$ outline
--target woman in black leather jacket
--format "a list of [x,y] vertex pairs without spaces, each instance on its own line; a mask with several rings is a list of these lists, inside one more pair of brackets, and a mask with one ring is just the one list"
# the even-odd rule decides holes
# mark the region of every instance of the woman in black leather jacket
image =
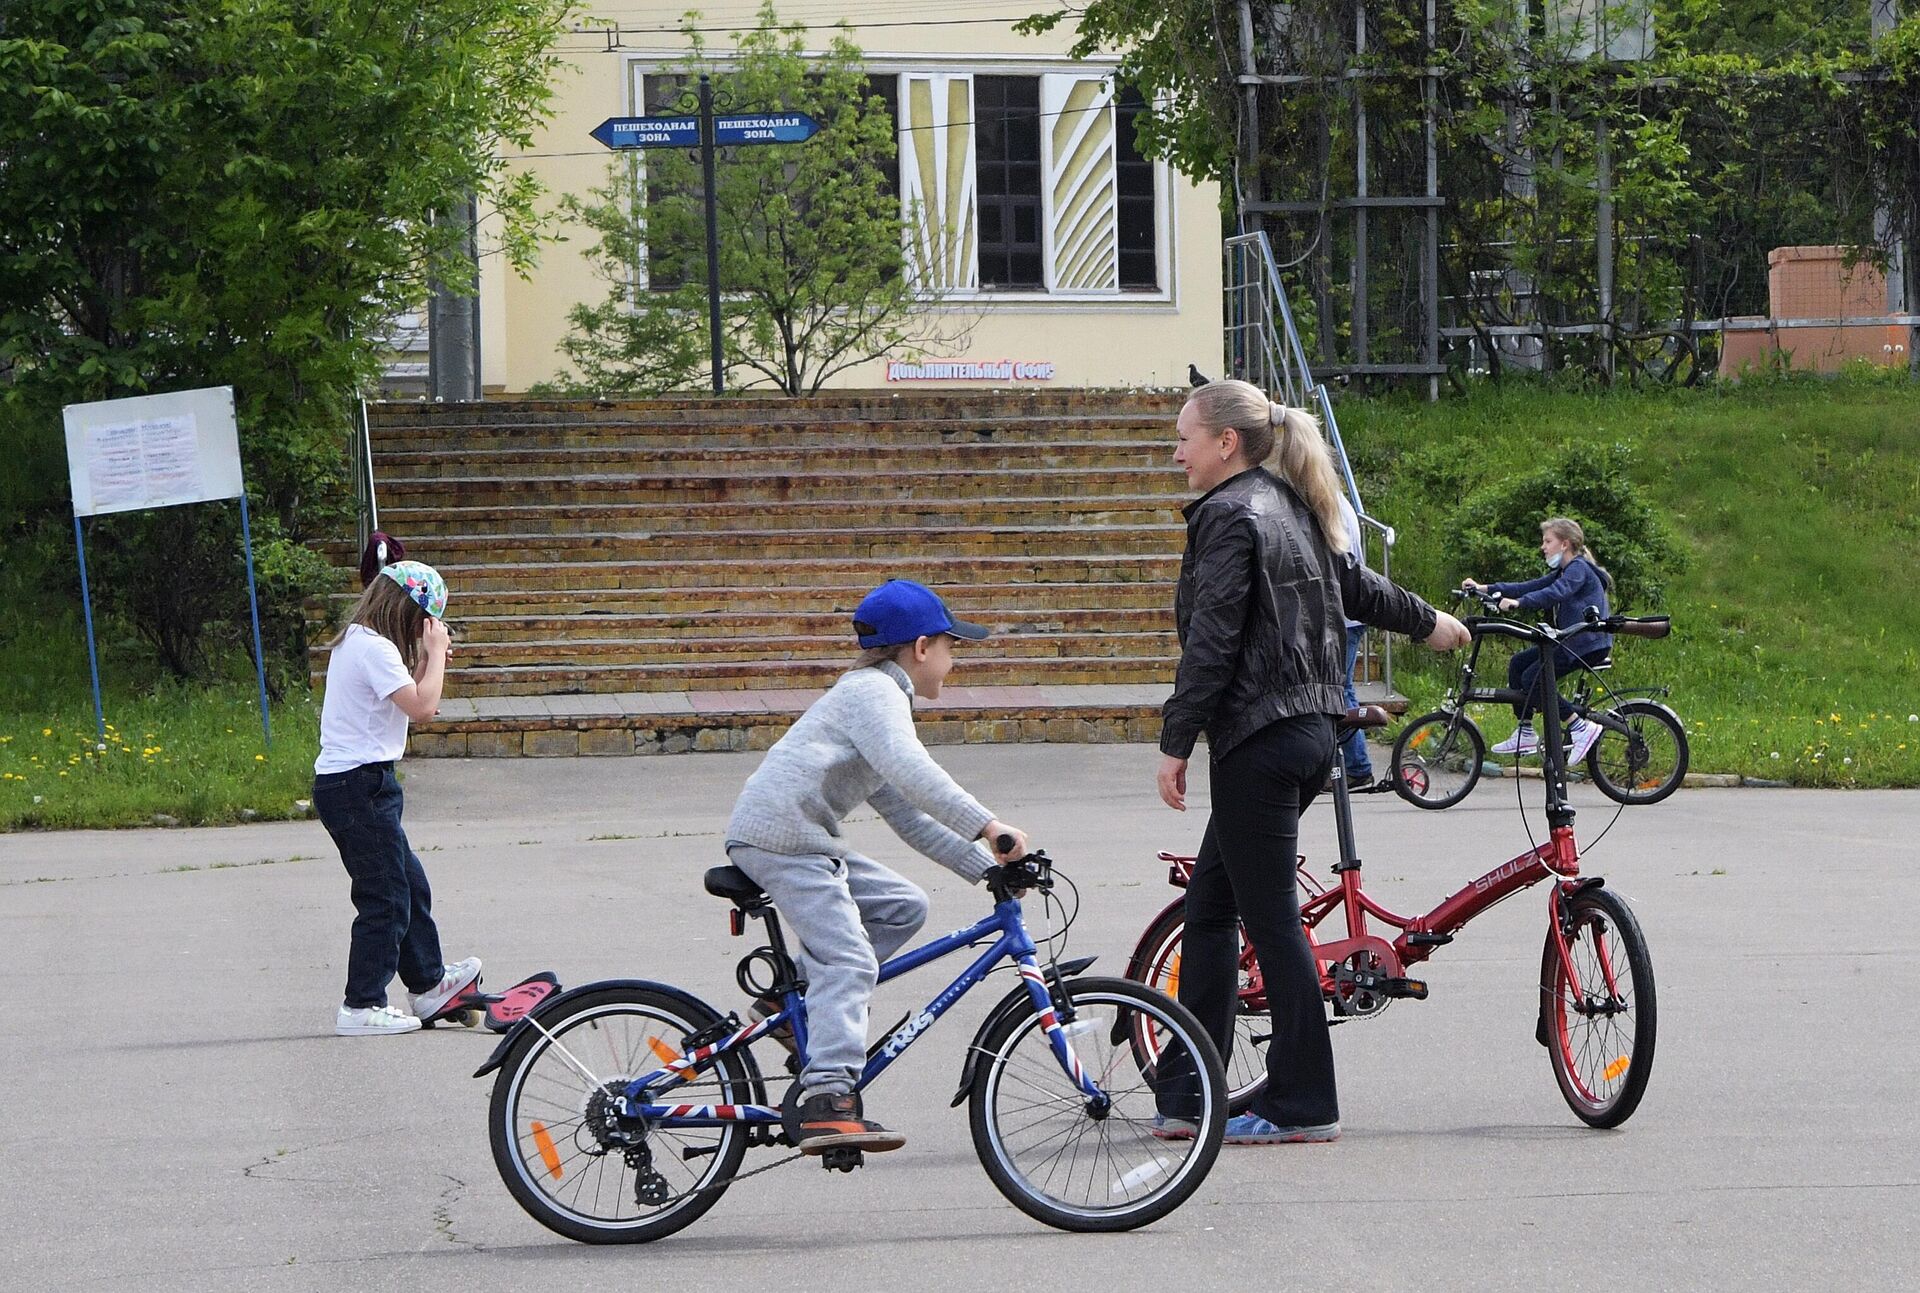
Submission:
[[[1351,551],[1338,509],[1339,485],[1316,419],[1303,411],[1276,405],[1249,383],[1224,379],[1194,390],[1178,419],[1176,460],[1201,496],[1184,510],[1189,530],[1175,602],[1182,652],[1174,693],[1164,705],[1158,790],[1167,805],[1184,811],[1187,761],[1201,732],[1208,737],[1213,808],[1185,900],[1186,919],[1179,996],[1226,1053],[1232,1042],[1238,983],[1238,927],[1243,925],[1261,966],[1273,1016],[1268,1085],[1247,1113],[1228,1122],[1228,1143],[1263,1144],[1334,1140],[1339,1134],[1338,1096],[1318,972],[1300,922],[1294,872],[1299,818],[1327,777],[1335,751],[1334,724],[1344,709],[1344,637],[1347,618],[1408,635],[1442,651],[1469,640],[1460,622],[1364,567]],[[1192,1128],[1165,1102],[1156,1134],[1180,1137]]]

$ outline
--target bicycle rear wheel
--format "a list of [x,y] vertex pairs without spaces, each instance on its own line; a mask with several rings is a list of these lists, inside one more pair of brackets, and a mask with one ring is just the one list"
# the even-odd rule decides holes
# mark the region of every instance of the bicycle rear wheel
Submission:
[[[747,1124],[680,1129],[636,1125],[616,1116],[611,1103],[629,1081],[681,1055],[685,1037],[719,1020],[716,1012],[689,996],[621,985],[588,992],[536,1017],[544,1033],[529,1026],[496,1076],[489,1113],[489,1133],[495,1164],[510,1193],[535,1220],[564,1236],[586,1243],[638,1243],[659,1239],[689,1225],[713,1206],[737,1172],[747,1147]],[[691,1083],[673,1089],[674,1100],[690,1104],[757,1104],[760,1084],[748,1058],[738,1051],[719,1054]]]
[[[1271,1021],[1255,958],[1242,930],[1240,938],[1240,973],[1232,1053],[1222,1056],[1231,1114],[1245,1112],[1268,1084],[1267,1046],[1271,1036]],[[1157,918],[1137,945],[1126,972],[1126,978],[1158,990],[1177,1001],[1185,912],[1176,906]],[[1152,1029],[1142,1026],[1136,1028],[1133,1040],[1137,1058],[1144,1068],[1159,1063]],[[1144,1015],[1137,1022],[1144,1025]]]
[[1603,713],[1627,726],[1624,733],[1602,726],[1598,737],[1586,756],[1586,767],[1596,786],[1608,797],[1622,804],[1638,805],[1656,803],[1671,795],[1682,783],[1689,761],[1689,747],[1683,724],[1669,707],[1651,700],[1635,699],[1621,702]]
[[1610,1128],[1622,1124],[1638,1107],[1650,1078],[1657,1026],[1657,1006],[1651,960],[1641,928],[1625,901],[1608,889],[1583,890],[1566,903],[1568,955],[1563,959],[1550,929],[1543,950],[1540,1039],[1547,1045],[1552,1067],[1564,1098],[1577,1116],[1593,1127]]
[[1486,750],[1484,739],[1474,722],[1459,711],[1437,710],[1412,721],[1403,728],[1394,742],[1391,759],[1392,786],[1401,798],[1421,808],[1440,810],[1456,805],[1472,791],[1480,777]]
[[[970,1100],[970,1124],[976,1151],[991,1180],[1018,1209],[1049,1225],[1069,1231],[1122,1231],[1149,1224],[1181,1205],[1204,1180],[1219,1152],[1227,1116],[1225,1085],[1217,1052],[1190,1013],[1163,994],[1124,979],[1077,978],[1067,984],[1075,1017],[1064,1025],[1075,1056],[1110,1103],[1094,1108],[1055,1058],[1043,1018],[1029,1009],[1003,1021],[985,1037]],[[1181,1116],[1191,1115],[1192,1133],[1183,1139],[1154,1134],[1158,1100],[1149,1071],[1139,1064],[1130,1041],[1137,1027],[1150,1030],[1162,1057],[1186,1056],[1190,1082],[1176,1099]]]

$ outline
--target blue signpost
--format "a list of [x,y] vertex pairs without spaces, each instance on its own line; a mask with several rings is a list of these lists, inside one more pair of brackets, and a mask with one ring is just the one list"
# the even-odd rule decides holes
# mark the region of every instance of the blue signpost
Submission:
[[697,115],[609,118],[589,133],[609,149],[699,148],[703,173],[708,273],[710,354],[714,394],[723,392],[723,363],[719,308],[717,215],[715,181],[715,150],[719,148],[781,143],[804,143],[819,131],[821,125],[807,113],[790,112],[714,115],[710,77],[703,73],[699,79]]

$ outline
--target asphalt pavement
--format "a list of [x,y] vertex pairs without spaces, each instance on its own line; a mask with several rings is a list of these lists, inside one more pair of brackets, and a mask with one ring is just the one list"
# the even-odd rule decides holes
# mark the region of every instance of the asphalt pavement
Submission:
[[[332,1037],[351,915],[345,875],[320,824],[0,836],[0,966],[12,1005],[0,1019],[0,1288],[21,1289],[489,1290],[664,1285],[686,1290],[928,1288],[1380,1290],[1912,1289],[1920,1279],[1919,959],[1910,927],[1920,903],[1919,793],[1701,789],[1622,814],[1586,789],[1577,795],[1588,870],[1631,899],[1651,945],[1661,1007],[1657,1057],[1645,1104],[1619,1131],[1587,1130],[1564,1105],[1532,1029],[1546,893],[1525,892],[1477,921],[1427,966],[1432,997],[1335,1030],[1345,1136],[1334,1145],[1227,1149],[1191,1202],[1153,1227],[1112,1237],[1055,1233],[1024,1217],[991,1187],[951,1098],[971,1029],[1000,991],[979,990],[908,1053],[868,1098],[873,1115],[908,1132],[909,1146],[845,1177],[799,1162],[740,1182],[693,1228],[649,1247],[597,1249],[561,1240],[522,1214],[495,1174],[484,1127],[490,1082],[469,1079],[494,1038],[453,1028],[388,1039]],[[448,957],[481,955],[492,987],[550,968],[569,986],[611,976],[674,980],[726,1010],[743,1004],[732,965],[752,944],[727,936],[726,904],[700,892],[733,796],[758,754],[576,760],[433,760],[407,766],[408,829],[428,868]],[[1070,947],[1115,974],[1149,918],[1174,896],[1154,851],[1197,844],[1207,800],[1203,773],[1184,817],[1158,804],[1147,746],[948,747],[935,752],[990,808],[1028,831],[1078,883],[1084,905]],[[1537,782],[1494,781],[1447,813],[1423,812],[1386,795],[1356,801],[1368,888],[1395,909],[1423,909],[1527,847],[1541,831]],[[901,847],[870,815],[850,833],[933,893],[932,933],[983,913],[987,897]],[[885,986],[875,1007],[884,1022],[943,987],[957,960]],[[1333,855],[1331,810],[1309,813],[1302,849],[1320,861]]]

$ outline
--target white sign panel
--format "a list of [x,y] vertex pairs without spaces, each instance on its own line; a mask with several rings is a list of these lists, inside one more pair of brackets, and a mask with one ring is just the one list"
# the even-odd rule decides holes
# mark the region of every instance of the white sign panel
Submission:
[[244,488],[231,386],[72,405],[64,409],[66,442],[75,516],[86,516],[239,497]]

